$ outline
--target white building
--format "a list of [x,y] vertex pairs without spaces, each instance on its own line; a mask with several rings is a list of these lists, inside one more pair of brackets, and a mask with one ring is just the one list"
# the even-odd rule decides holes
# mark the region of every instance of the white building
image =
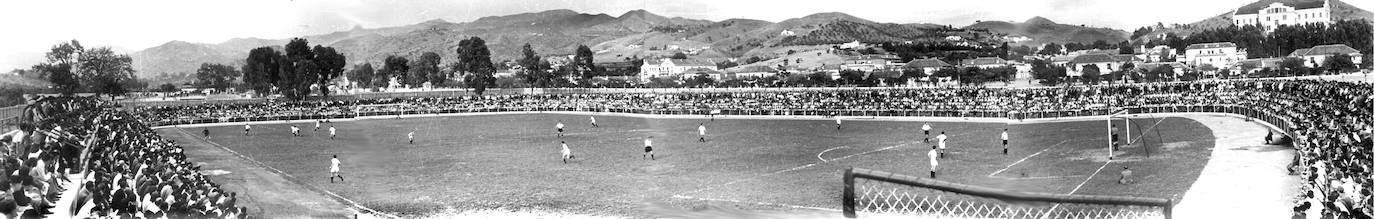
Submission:
[[1247,52],[1237,47],[1234,43],[1226,42],[1220,42],[1216,43],[1205,43],[1189,45],[1185,50],[1183,63],[1187,65],[1197,67],[1197,66],[1210,65],[1219,68],[1224,68],[1231,65],[1235,62],[1247,59]]
[[863,48],[864,44],[858,41],[852,41],[854,42],[846,43],[839,45],[839,48],[844,49],[854,49]]
[[1127,63],[1134,63],[1139,61],[1132,55],[1089,54],[1088,54],[1075,57],[1069,64],[1066,75],[1072,77],[1081,77],[1085,68],[1089,66],[1096,66],[1099,70],[1099,75],[1109,74],[1116,71],[1122,70],[1122,66]]
[[963,60],[961,63],[961,66],[966,67],[975,67],[980,69],[984,69],[1000,67],[1004,67],[1010,65],[1007,61],[998,57],[981,57],[979,58]]
[[1329,24],[1333,22],[1331,16],[1331,5],[1334,0],[1263,0],[1238,8],[1232,13],[1233,24],[1240,26],[1247,25],[1255,25],[1262,26],[1269,30],[1271,30],[1280,25],[1295,25],[1317,23]]
[[779,35],[784,37],[789,36],[795,36],[796,34],[795,32],[788,30],[782,30]]
[[658,77],[678,76],[690,69],[706,69],[714,71],[718,70],[717,66],[709,61],[684,59],[671,59],[666,58],[662,59],[645,59],[643,64],[640,69],[639,77],[641,81],[646,82],[651,78]]
[[1363,60],[1363,55],[1357,50],[1344,44],[1336,44],[1334,45],[1321,45],[1303,49],[1297,49],[1288,56],[1303,59],[1304,61],[1304,65],[1310,68],[1313,68],[1321,66],[1325,64],[1326,59],[1335,55],[1342,54],[1349,56],[1352,62],[1353,62],[1358,66]]

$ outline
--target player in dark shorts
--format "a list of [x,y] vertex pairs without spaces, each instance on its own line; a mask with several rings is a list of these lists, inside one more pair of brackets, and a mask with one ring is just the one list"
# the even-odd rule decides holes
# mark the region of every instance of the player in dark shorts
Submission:
[[644,139],[644,153],[641,158],[643,158],[646,156],[652,160],[654,160],[654,155],[652,151],[652,137],[649,137]]

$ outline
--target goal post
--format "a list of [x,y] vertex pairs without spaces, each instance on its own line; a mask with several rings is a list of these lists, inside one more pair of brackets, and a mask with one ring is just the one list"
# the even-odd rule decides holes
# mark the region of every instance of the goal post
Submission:
[[1028,193],[947,182],[920,177],[851,167],[844,172],[844,185],[842,195],[842,212],[845,217],[855,218],[862,214],[867,217],[963,218],[1021,218],[1030,219],[1053,218],[1159,218],[1170,219],[1174,203],[1171,199],[1135,197]]
[[[1130,139],[1131,125],[1129,115],[1130,115],[1128,110],[1118,110],[1108,115],[1106,120],[1107,142],[1106,142],[1108,154],[1107,157],[1109,160],[1115,157],[1117,147],[1123,145],[1115,145],[1118,143],[1124,143],[1124,145],[1129,145],[1132,143]],[[1123,125],[1125,132],[1124,138],[1120,136],[1116,136],[1120,131],[1114,123],[1118,118],[1123,119],[1125,124]],[[1117,142],[1123,140],[1126,142]]]

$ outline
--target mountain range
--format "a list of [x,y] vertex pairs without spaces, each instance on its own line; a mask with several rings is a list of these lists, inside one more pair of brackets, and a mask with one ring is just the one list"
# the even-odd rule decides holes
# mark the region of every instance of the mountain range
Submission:
[[1110,28],[1088,27],[1081,25],[1060,24],[1043,17],[1037,16],[1020,23],[997,21],[981,21],[966,27],[966,29],[983,29],[1011,35],[1028,37],[1030,41],[1020,42],[1023,44],[1038,45],[1051,42],[1060,43],[1075,42],[1087,44],[1100,40],[1113,43],[1127,40],[1129,34],[1124,31]]
[[[997,34],[1023,34],[1038,41],[1089,41],[1101,38],[1115,39],[1122,31],[1057,24],[1042,18],[1023,23],[1026,28],[988,28],[984,31],[933,24],[902,24],[877,22],[838,12],[821,13],[775,22],[746,19],[715,21],[662,16],[643,10],[630,11],[618,16],[580,13],[569,10],[551,10],[539,12],[484,17],[468,22],[456,23],[437,19],[410,25],[380,28],[356,28],[326,34],[304,36],[310,43],[334,47],[347,56],[350,65],[370,62],[376,65],[388,55],[413,57],[425,52],[437,52],[446,60],[452,60],[459,40],[475,36],[483,38],[492,52],[494,60],[516,59],[521,46],[528,42],[540,55],[569,55],[580,45],[587,45],[597,52],[597,61],[622,61],[634,58],[665,57],[680,51],[690,52],[693,58],[720,60],[749,56],[772,57],[776,54],[802,47],[858,41],[866,43],[942,41],[948,36],[962,36],[966,39],[983,40],[989,44],[995,43]],[[165,73],[192,73],[203,63],[241,64],[250,49],[263,46],[283,46],[288,39],[237,38],[216,44],[174,41],[132,53],[135,70],[144,78]],[[986,21],[969,27],[995,26]]]

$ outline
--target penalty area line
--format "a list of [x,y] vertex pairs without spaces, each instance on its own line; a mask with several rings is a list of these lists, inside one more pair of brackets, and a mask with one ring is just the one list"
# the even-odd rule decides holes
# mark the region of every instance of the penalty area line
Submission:
[[1021,159],[1007,166],[988,175],[990,177],[996,177],[995,175],[999,174],[1020,163],[1030,158],[1038,155],[1051,149],[1061,145],[1069,141],[1070,140],[1063,140],[1061,142],[1041,150],[1041,151],[1035,153]]
[[337,200],[341,200],[357,209],[363,210],[367,213],[381,215],[390,218],[400,218],[400,217],[379,211],[363,206],[352,200],[336,194],[330,191],[319,188],[315,186],[304,183],[298,181],[299,179],[290,174],[273,167],[269,166],[264,163],[260,162],[219,144],[206,139],[197,137],[182,128],[176,128],[180,133],[193,139],[197,139],[201,141],[226,151],[257,166],[262,167],[275,174],[282,176],[288,180],[302,186],[329,196]]
[[829,162],[829,161],[823,158],[822,155],[827,152],[838,149],[847,148],[849,147],[847,146],[840,146],[838,147],[834,147],[823,151],[817,154],[816,157],[823,162]]

